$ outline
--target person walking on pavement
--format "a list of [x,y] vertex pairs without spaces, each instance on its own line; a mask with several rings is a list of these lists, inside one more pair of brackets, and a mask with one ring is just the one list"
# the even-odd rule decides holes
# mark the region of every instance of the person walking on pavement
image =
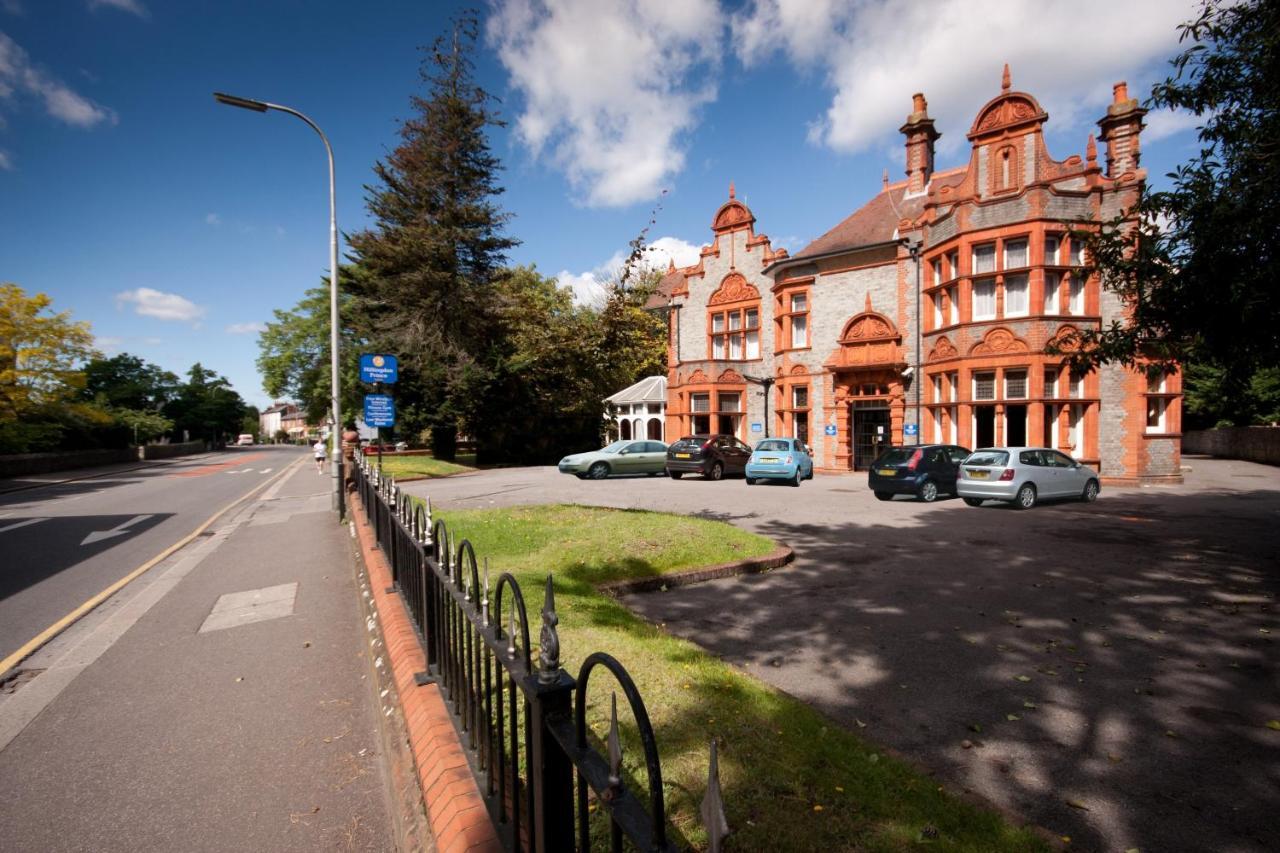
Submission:
[[327,445],[323,439],[318,439],[313,448],[314,457],[318,473],[323,474],[324,470],[324,465],[327,455]]

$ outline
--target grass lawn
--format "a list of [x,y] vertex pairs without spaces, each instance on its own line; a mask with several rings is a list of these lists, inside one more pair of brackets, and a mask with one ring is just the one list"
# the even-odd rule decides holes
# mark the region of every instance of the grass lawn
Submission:
[[[653,576],[771,552],[773,542],[719,522],[659,513],[558,505],[440,513],[458,540],[470,539],[481,559],[488,557],[493,575],[510,570],[525,591],[532,637],[537,638],[546,573],[554,573],[563,665],[574,676],[585,656],[599,649],[617,657],[633,676],[648,708],[661,754],[668,815],[682,842],[703,850],[707,844],[698,809],[705,790],[710,737],[720,739],[720,773],[731,835],[731,851],[893,851],[921,848],[967,851],[1031,851],[1048,849],[1039,837],[943,792],[934,781],[895,760],[813,710],[691,644],[644,622],[615,600],[596,591],[595,584],[610,580]],[[645,798],[642,754],[621,695],[619,712],[630,787]],[[590,696],[593,730],[603,738],[613,681],[603,669],[592,675]],[[923,837],[927,826],[937,830],[936,838]]]
[[[388,455],[382,457],[382,467],[385,474],[392,475],[398,480],[409,478],[433,478],[473,470],[474,464],[474,456],[458,456],[458,462],[448,462],[424,455],[406,456],[396,456]],[[377,454],[371,454],[369,458],[374,466],[377,467]]]

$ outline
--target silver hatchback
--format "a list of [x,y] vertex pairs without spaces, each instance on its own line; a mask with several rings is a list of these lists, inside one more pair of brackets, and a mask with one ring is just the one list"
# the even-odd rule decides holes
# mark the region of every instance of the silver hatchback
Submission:
[[1046,448],[1007,447],[978,449],[971,454],[961,463],[956,492],[970,506],[979,506],[986,500],[1011,501],[1017,508],[1030,509],[1041,499],[1072,498],[1090,502],[1096,499],[1100,491],[1098,473],[1061,452]]

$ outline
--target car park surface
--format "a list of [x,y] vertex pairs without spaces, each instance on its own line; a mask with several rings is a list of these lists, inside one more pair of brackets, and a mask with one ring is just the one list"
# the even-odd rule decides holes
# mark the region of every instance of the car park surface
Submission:
[[955,494],[959,464],[971,453],[968,449],[954,445],[922,445],[891,448],[877,458],[868,472],[868,486],[879,500],[888,500],[899,494],[911,495],[925,502],[932,502],[941,494]]
[[1078,499],[1089,503],[1097,498],[1100,490],[1098,473],[1059,451],[1045,448],[1005,447],[978,449],[960,465],[960,476],[957,482],[957,494],[970,506],[977,507],[987,500],[1001,500],[1021,509],[1030,509],[1043,499]]
[[946,497],[930,504],[876,501],[863,475],[818,476],[804,489],[784,491],[694,480],[579,481],[557,475],[554,468],[503,469],[408,484],[403,488],[446,508],[564,502],[676,512],[723,520],[792,545],[797,561],[782,570],[624,598],[629,607],[810,704],[841,724],[936,771],[941,784],[968,790],[1072,840],[1071,850],[1272,850],[1280,733],[1265,724],[1280,717],[1277,597],[1280,590],[1280,469],[1245,462],[1195,458],[1182,486],[1108,489],[1095,505],[1060,501],[1026,514],[996,503],[980,513]]
[[765,438],[758,442],[745,467],[744,476],[747,486],[762,480],[779,480],[798,487],[802,480],[813,478],[813,460],[806,446],[796,438]]
[[560,472],[574,475],[581,479],[603,479],[611,476],[644,474],[653,475],[663,473],[666,459],[666,445],[659,441],[645,440],[621,440],[614,442],[599,450],[569,455],[563,458],[557,466]]

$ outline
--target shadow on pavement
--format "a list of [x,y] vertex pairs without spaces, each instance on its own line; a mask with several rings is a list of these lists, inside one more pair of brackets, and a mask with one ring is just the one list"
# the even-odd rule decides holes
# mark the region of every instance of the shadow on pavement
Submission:
[[951,500],[932,505],[902,502],[901,524],[815,525],[762,521],[755,528],[796,548],[798,560],[791,568],[662,593],[626,597],[627,606],[824,711],[839,722],[932,768],[954,785],[976,791],[1060,835],[1071,836],[1073,850],[1274,850],[1275,815],[1280,804],[1280,732],[1266,726],[1280,717],[1275,644],[1280,635],[1275,605],[1280,583],[1280,491],[1216,491],[1193,493],[1128,493],[1087,504],[1046,504],[1025,513],[994,504],[971,510]]

